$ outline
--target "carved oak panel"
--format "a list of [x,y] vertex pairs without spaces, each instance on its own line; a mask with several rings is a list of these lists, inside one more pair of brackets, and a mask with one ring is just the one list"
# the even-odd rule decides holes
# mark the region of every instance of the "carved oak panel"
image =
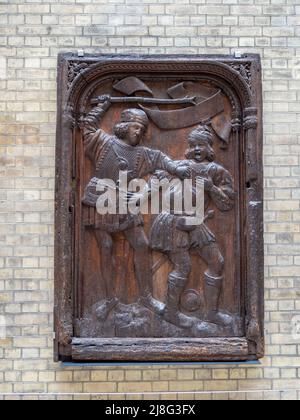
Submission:
[[[223,361],[252,360],[263,357],[263,225],[261,69],[259,56],[251,55],[238,59],[232,57],[134,56],[87,56],[80,58],[71,54],[61,54],[58,60],[58,111],[57,134],[55,285],[55,360],[86,361]],[[188,211],[177,212],[174,203],[187,184],[194,202],[199,181],[202,185],[204,214],[200,224],[193,222],[195,215]],[[147,203],[149,210],[154,197],[149,193],[155,182],[171,182],[176,180],[176,186],[170,189],[171,204],[166,210],[142,212],[141,205]],[[112,185],[118,203],[110,214],[103,212]],[[121,195],[126,205],[136,203],[135,213],[121,212]],[[129,190],[135,180],[143,180],[145,189]],[[159,188],[156,195],[162,200],[167,192]]]

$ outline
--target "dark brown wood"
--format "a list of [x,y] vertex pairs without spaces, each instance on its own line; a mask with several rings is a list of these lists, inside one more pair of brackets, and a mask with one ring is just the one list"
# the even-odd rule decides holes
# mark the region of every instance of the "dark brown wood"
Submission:
[[[55,305],[55,360],[92,361],[222,361],[253,360],[264,356],[263,200],[261,67],[259,55],[248,55],[239,59],[221,56],[190,57],[178,56],[87,56],[80,58],[72,54],[61,54],[59,58],[56,186]],[[160,179],[191,178],[194,183],[199,176],[205,184],[205,219],[201,225],[187,226],[190,216],[178,216],[172,211],[160,215],[112,216],[99,216],[95,206],[101,194],[95,190],[99,179],[110,178],[117,183],[120,171],[128,171],[128,179],[143,178],[150,183],[156,170]]]
[[172,341],[165,339],[74,339],[72,343],[72,356],[74,360],[90,362],[97,361],[119,361],[160,361],[171,362],[194,361],[240,361],[249,359],[248,348],[248,344],[246,338],[216,339],[173,339]]
[[[142,103],[154,105],[190,105],[195,105],[195,98],[172,99],[149,98],[143,97],[112,97],[111,99],[111,103],[118,103],[135,104]],[[91,100],[91,105],[96,105],[102,102],[103,97],[102,99],[101,95],[100,97]]]

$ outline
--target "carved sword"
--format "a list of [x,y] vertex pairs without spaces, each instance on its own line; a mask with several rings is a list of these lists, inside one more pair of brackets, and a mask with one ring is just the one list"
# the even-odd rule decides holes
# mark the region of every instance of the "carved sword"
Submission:
[[[135,103],[159,105],[159,104],[166,105],[174,105],[178,104],[183,105],[197,105],[197,97],[189,97],[177,99],[161,99],[157,98],[137,97],[111,97],[110,100],[111,103]],[[107,101],[107,96],[99,96],[98,98],[94,98],[91,100],[91,104],[94,105]]]

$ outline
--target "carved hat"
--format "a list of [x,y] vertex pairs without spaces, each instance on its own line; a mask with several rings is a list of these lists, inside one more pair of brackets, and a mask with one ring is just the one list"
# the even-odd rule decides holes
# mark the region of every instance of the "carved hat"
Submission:
[[138,123],[142,124],[145,128],[147,128],[149,124],[149,120],[145,112],[141,110],[137,109],[129,109],[124,111],[123,110],[121,117],[121,122],[127,123],[132,122]]
[[189,141],[201,140],[210,144],[211,146],[213,143],[213,136],[208,126],[204,125],[200,125],[189,134],[188,141],[191,142]]

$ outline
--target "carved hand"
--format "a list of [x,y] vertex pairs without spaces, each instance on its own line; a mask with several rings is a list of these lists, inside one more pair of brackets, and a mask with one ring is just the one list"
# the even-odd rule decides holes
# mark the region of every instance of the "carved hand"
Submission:
[[176,169],[176,175],[181,179],[186,179],[191,177],[191,171],[190,167],[186,166],[181,166]]
[[132,192],[128,191],[126,195],[124,196],[124,200],[125,200],[127,205],[133,202],[139,202],[141,206],[141,204],[148,200],[150,191],[147,186],[147,188],[138,192]]
[[126,199],[127,204],[128,204],[132,201],[136,201],[135,202],[139,200],[143,199],[143,195],[139,193],[127,192]]
[[111,96],[107,94],[108,95],[103,95],[99,97],[98,98],[98,105],[101,104],[105,103],[106,104],[111,104]]
[[168,179],[168,175],[165,171],[161,170],[157,170],[154,175],[159,181],[162,181],[164,179]]

